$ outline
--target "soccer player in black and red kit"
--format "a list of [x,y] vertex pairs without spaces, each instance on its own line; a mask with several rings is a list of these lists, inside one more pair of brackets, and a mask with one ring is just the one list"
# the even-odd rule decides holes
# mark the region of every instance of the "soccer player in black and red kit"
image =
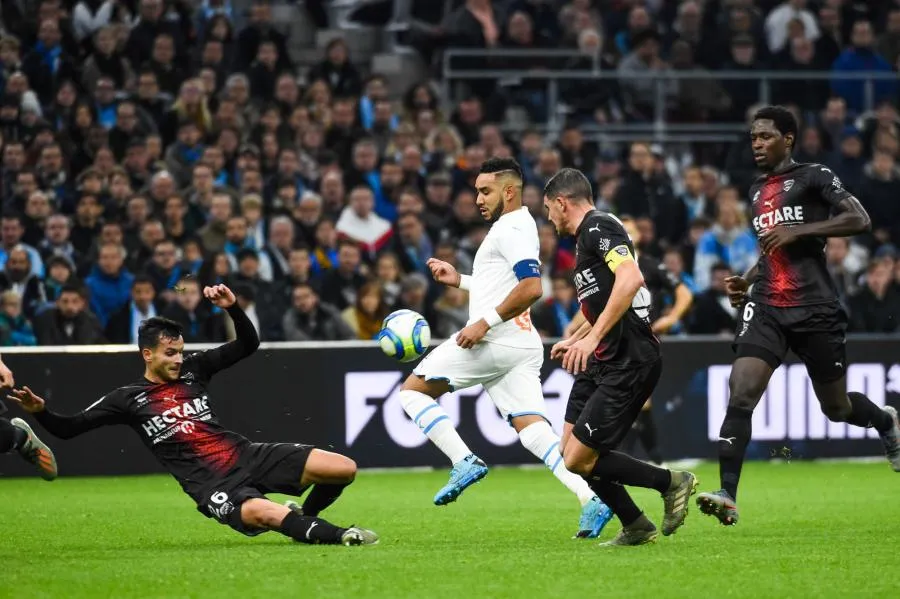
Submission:
[[659,537],[656,527],[631,499],[624,485],[656,489],[664,498],[663,535],[671,535],[684,523],[690,496],[698,485],[693,473],[665,469],[643,462],[617,450],[657,383],[662,369],[659,341],[652,333],[650,322],[650,296],[635,259],[635,250],[621,222],[614,216],[594,209],[592,188],[586,177],[578,170],[565,168],[552,177],[544,189],[544,203],[548,216],[560,235],[575,235],[577,268],[574,276],[579,301],[586,320],[569,338],[554,345],[550,357],[562,358],[563,366],[576,376],[568,401],[560,448],[567,470],[581,475],[621,521],[623,529],[608,545],[638,545],[653,542]]
[[[357,527],[341,528],[318,517],[319,513],[334,502],[356,475],[356,463],[343,456],[295,443],[254,443],[220,425],[210,405],[207,388],[212,376],[256,352],[260,342],[252,323],[235,301],[235,296],[226,285],[206,287],[203,294],[215,305],[226,310],[234,322],[236,339],[219,347],[184,357],[181,325],[159,316],[142,322],[139,329],[139,347],[146,366],[143,378],[109,393],[75,416],[62,416],[45,408],[45,401],[26,387],[13,391],[9,398],[31,413],[52,434],[65,440],[104,425],[129,425],[196,503],[200,512],[250,537],[272,529],[303,543],[358,545],[377,543],[378,537],[371,531]],[[301,507],[296,504],[280,505],[264,497],[267,492],[301,496],[311,485],[312,489]]]
[[750,132],[753,156],[762,173],[750,189],[754,228],[760,240],[761,258],[744,277],[729,277],[725,286],[733,306],[742,308],[735,341],[736,356],[729,380],[731,396],[718,441],[722,490],[698,495],[697,501],[702,512],[716,517],[726,526],[738,522],[736,496],[745,450],[751,438],[751,417],[774,372],[790,348],[804,363],[824,414],[830,420],[878,430],[893,470],[900,472],[900,427],[894,407],[880,408],[860,392],[847,392],[845,338],[847,319],[825,265],[824,247],[827,237],[848,237],[870,230],[870,219],[860,204],[829,168],[820,164],[800,164],[793,161],[792,154],[799,128],[793,114],[784,107],[766,107],[755,113]]

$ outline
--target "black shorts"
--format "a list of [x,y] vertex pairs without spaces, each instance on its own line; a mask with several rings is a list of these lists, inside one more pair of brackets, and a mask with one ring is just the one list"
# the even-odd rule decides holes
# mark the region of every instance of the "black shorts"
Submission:
[[619,445],[630,430],[644,404],[651,395],[660,377],[662,369],[662,358],[646,364],[632,364],[626,367],[598,361],[591,357],[587,370],[576,377],[568,401],[565,418],[566,422],[574,424],[573,434],[581,443],[598,451],[611,451]]
[[246,526],[241,520],[241,505],[250,498],[264,498],[266,493],[280,493],[297,496],[302,495],[306,489],[301,482],[306,463],[313,446],[289,443],[252,443],[241,459],[242,465],[218,482],[211,484],[198,500],[198,511],[248,536],[255,536],[267,530]]
[[773,369],[778,368],[789,350],[793,351],[805,365],[812,381],[823,384],[831,383],[841,378],[846,373],[846,332],[849,318],[839,302],[796,307],[777,307],[750,301],[742,309],[734,343],[736,357],[754,357],[766,361]]

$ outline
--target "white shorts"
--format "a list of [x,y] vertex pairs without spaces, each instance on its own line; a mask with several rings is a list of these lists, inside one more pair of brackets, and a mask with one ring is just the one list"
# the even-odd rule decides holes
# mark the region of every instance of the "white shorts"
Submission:
[[543,350],[538,348],[514,348],[487,342],[478,343],[472,349],[463,349],[457,345],[454,335],[434,349],[417,365],[413,373],[427,380],[446,380],[452,390],[459,390],[481,384],[505,420],[524,415],[537,415],[546,418],[543,392],[540,379],[540,371],[543,360]]

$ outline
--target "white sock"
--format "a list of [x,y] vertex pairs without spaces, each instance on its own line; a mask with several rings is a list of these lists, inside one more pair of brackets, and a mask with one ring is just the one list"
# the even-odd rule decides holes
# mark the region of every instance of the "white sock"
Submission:
[[472,453],[455,429],[445,410],[430,397],[420,392],[409,390],[401,390],[398,395],[405,412],[419,427],[423,432],[450,460],[454,465],[461,461]]
[[524,447],[544,462],[553,474],[558,479],[571,491],[576,494],[582,506],[586,504],[596,495],[590,488],[585,480],[579,476],[568,471],[565,467],[562,456],[559,452],[560,437],[556,435],[546,421],[540,421],[527,426],[519,432],[520,441]]

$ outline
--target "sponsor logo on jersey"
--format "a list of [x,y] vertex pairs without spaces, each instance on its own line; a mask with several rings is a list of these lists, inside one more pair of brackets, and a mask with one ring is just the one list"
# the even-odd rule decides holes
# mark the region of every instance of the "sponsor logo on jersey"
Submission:
[[607,238],[601,238],[598,243],[598,248],[599,252],[605,253],[610,250],[611,240]]
[[795,181],[794,179],[790,179],[786,181],[785,181],[783,185],[783,191],[786,192],[790,191],[790,190],[793,186]]
[[207,396],[203,396],[170,408],[142,423],[142,427],[148,437],[152,438],[152,443],[156,444],[172,436],[180,431],[186,434],[192,434],[195,429],[195,422],[209,420],[212,416]]
[[788,225],[802,224],[804,221],[804,211],[802,206],[787,206],[764,212],[754,217],[752,222],[754,228],[757,232],[764,231],[781,224]]
[[836,189],[842,189],[842,183],[838,176],[835,176],[832,181],[832,186]]
[[760,194],[760,190],[756,191],[752,199],[752,203],[755,204],[759,200]]

